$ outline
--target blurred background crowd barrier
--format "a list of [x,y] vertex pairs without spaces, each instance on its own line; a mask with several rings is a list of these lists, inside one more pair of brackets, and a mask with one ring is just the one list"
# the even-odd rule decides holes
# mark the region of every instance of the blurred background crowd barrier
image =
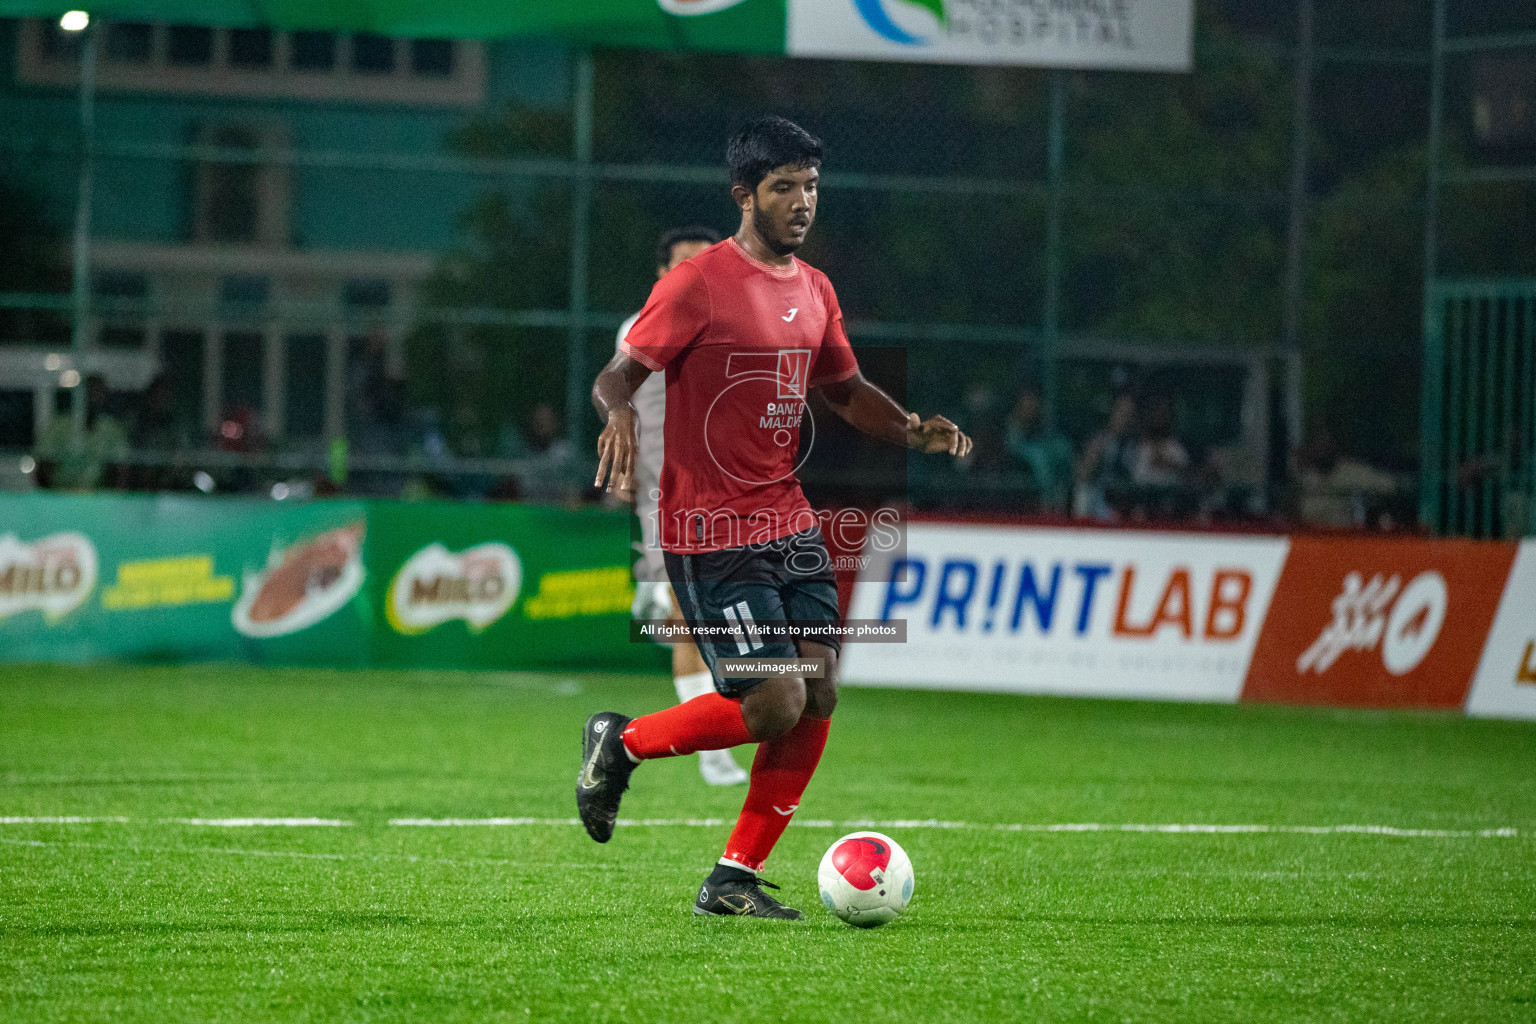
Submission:
[[86,33],[64,31],[55,17],[0,19],[0,484],[7,488],[194,490],[296,500],[318,495],[587,503],[598,427],[586,394],[623,318],[643,304],[653,278],[657,236],[679,223],[734,227],[722,157],[724,138],[746,118],[771,110],[799,120],[828,143],[822,205],[805,258],[830,274],[866,363],[877,349],[902,349],[906,401],[925,414],[944,411],[977,437],[976,454],[962,466],[912,462],[904,495],[919,511],[1066,520],[1420,531],[1490,537],[1531,532],[1536,412],[1536,6],[1513,0],[1401,0],[1362,7],[1302,0],[1199,0],[1187,73],[910,64],[606,48],[538,38],[486,41],[96,19]]

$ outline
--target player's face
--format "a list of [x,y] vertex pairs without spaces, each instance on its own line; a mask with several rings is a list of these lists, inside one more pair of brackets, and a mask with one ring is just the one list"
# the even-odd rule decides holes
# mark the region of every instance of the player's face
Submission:
[[815,217],[818,193],[819,170],[813,167],[796,169],[787,166],[774,169],[759,183],[753,197],[753,225],[757,233],[774,252],[781,256],[791,254],[804,243]]
[[708,248],[710,243],[700,240],[678,242],[672,246],[669,261],[664,265],[657,267],[657,275],[659,279],[685,261],[698,255]]

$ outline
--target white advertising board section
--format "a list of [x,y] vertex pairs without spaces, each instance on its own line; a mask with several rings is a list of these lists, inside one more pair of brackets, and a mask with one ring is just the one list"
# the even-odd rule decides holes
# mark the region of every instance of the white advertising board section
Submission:
[[1536,719],[1536,540],[1521,543],[1517,554],[1467,699],[1465,710],[1468,715],[1508,718]]
[[1192,64],[1193,0],[843,0],[788,0],[785,49],[792,56],[1135,70],[1188,71]]
[[850,618],[907,620],[906,644],[847,644],[842,678],[848,683],[983,691],[1227,702],[1237,701],[1289,547],[1286,539],[926,524],[908,526],[905,551],[892,555],[872,551],[854,593]]

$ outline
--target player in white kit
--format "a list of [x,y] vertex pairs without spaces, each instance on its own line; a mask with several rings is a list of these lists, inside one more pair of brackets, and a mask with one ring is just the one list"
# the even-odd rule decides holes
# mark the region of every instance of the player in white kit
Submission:
[[[660,482],[664,453],[665,375],[657,373],[648,378],[632,396],[638,422],[638,457],[635,472],[636,492],[634,496],[643,538],[641,557],[635,564],[636,594],[632,615],[639,620],[667,620],[679,628],[685,625],[667,576],[658,535]],[[670,230],[661,237],[657,252],[657,279],[721,239],[720,234],[709,227],[693,226]],[[697,648],[692,642],[679,642],[672,645],[673,678],[678,698],[681,703],[714,690],[713,678]],[[747,782],[749,774],[737,764],[729,750],[699,751],[700,772],[710,785],[735,785]],[[622,343],[638,313],[621,324],[616,343]]]

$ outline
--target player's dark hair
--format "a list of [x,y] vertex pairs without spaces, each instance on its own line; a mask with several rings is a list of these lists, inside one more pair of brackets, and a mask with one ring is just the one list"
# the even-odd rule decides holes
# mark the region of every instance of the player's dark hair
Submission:
[[711,227],[700,225],[690,225],[670,229],[661,236],[657,248],[657,267],[664,267],[670,263],[674,247],[679,244],[689,242],[703,242],[711,245],[720,242],[723,236]]
[[796,169],[820,167],[823,155],[822,142],[788,119],[776,115],[759,118],[742,128],[728,143],[726,154],[732,186],[740,185],[752,190],[775,168],[786,166]]

